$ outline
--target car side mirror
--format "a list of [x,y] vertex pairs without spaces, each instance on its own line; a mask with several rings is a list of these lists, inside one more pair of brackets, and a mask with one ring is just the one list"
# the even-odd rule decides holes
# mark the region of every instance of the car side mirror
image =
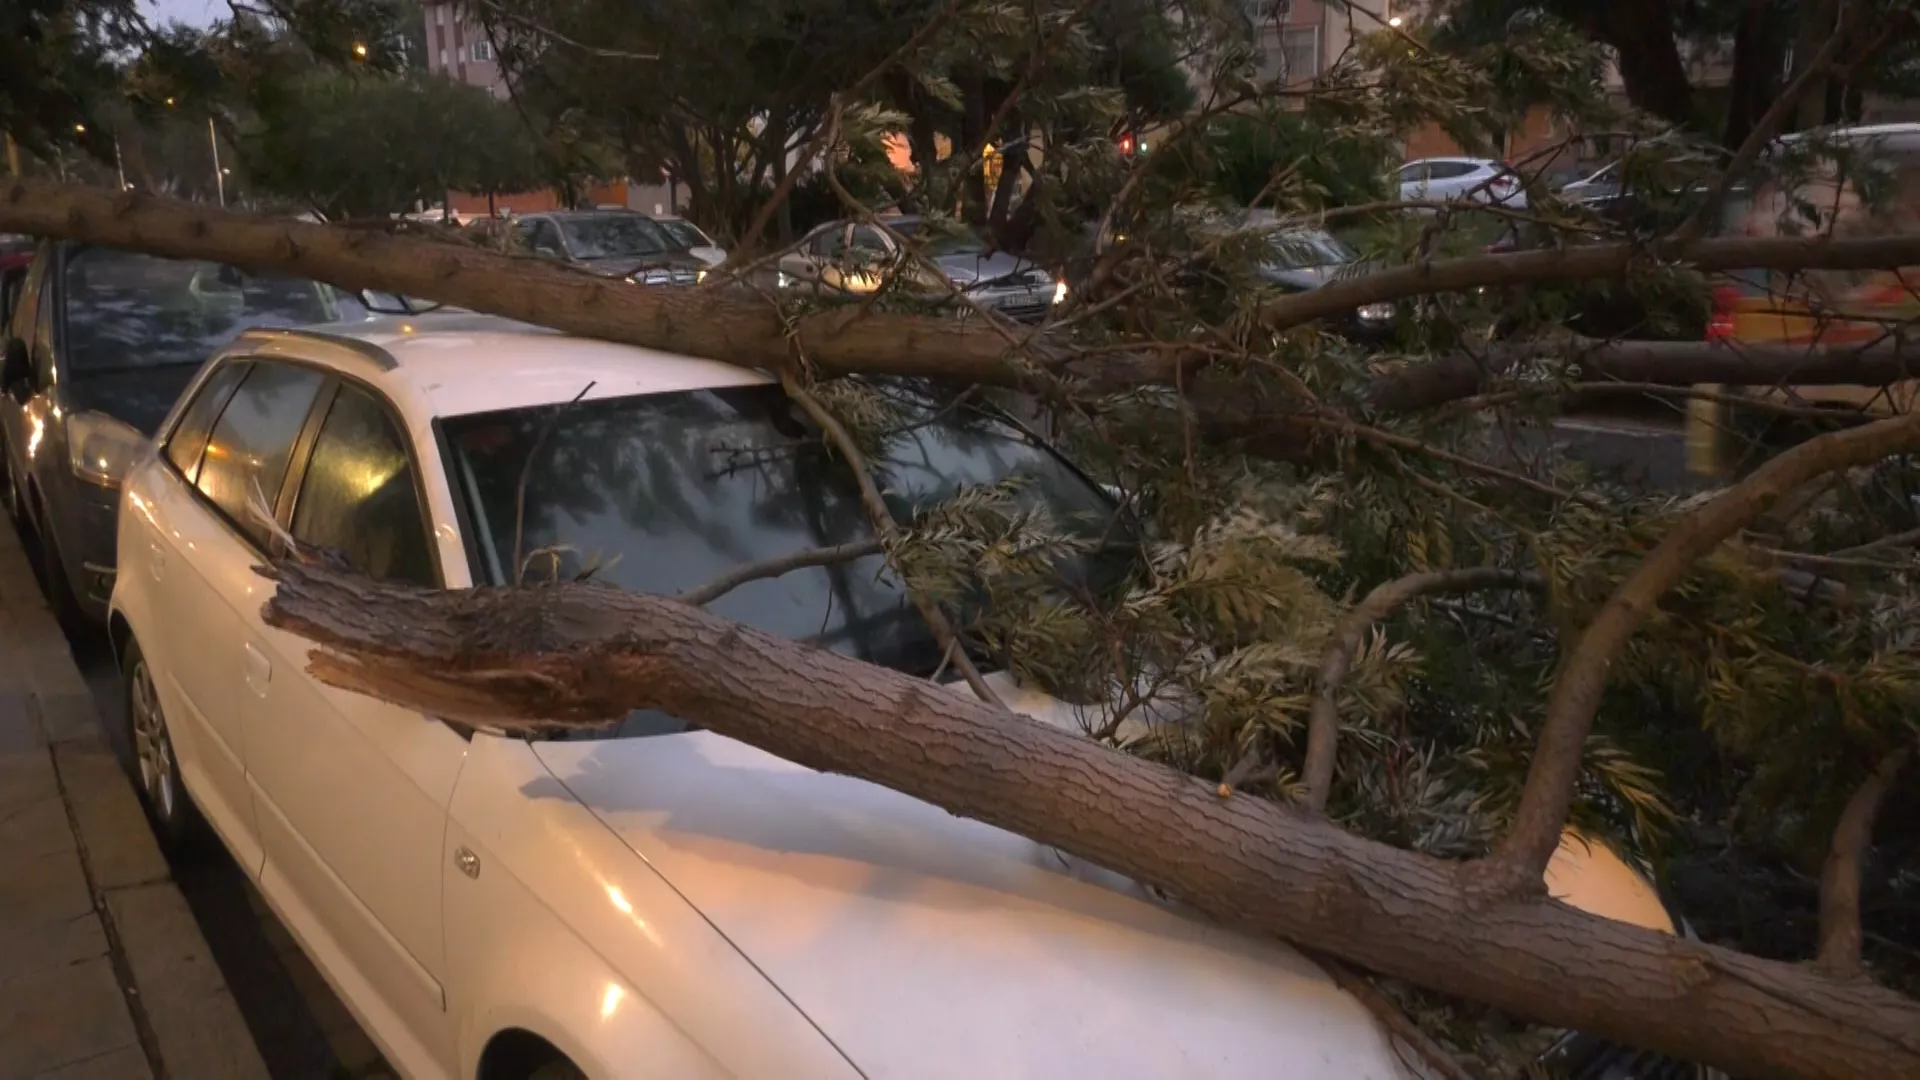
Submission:
[[10,337],[5,341],[4,358],[0,362],[0,391],[12,396],[19,401],[24,401],[31,387],[33,376],[32,366],[27,343],[18,337]]

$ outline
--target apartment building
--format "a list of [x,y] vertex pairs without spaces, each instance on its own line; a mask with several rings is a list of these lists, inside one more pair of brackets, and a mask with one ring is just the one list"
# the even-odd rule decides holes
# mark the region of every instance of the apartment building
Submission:
[[492,43],[481,26],[464,18],[460,6],[447,2],[423,4],[428,70],[465,83],[485,87],[497,97],[505,97],[507,89],[494,55]]

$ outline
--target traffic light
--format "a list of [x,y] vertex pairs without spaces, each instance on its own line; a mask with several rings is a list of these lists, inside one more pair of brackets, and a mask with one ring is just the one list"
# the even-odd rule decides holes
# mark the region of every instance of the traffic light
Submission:
[[1119,148],[1120,152],[1123,157],[1131,157],[1135,152],[1136,142],[1134,136],[1130,133],[1122,135],[1119,140]]

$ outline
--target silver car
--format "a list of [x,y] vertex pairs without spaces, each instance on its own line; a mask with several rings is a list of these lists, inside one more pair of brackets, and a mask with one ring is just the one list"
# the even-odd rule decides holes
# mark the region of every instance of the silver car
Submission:
[[[907,289],[935,297],[951,296],[957,291],[977,305],[1020,322],[1040,322],[1066,295],[1066,284],[1047,269],[1006,252],[994,251],[984,238],[970,231],[937,234],[925,229],[920,217],[903,215],[876,219],[886,227],[842,220],[817,227],[779,261],[779,285],[860,294],[873,293],[898,275]],[[913,243],[926,261],[911,257],[895,239],[895,233]],[[927,260],[939,268],[937,277],[926,265]]]

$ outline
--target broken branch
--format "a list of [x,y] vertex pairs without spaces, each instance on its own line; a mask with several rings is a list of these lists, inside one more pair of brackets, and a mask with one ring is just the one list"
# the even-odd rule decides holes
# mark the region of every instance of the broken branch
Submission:
[[1818,964],[1833,977],[1858,977],[1861,973],[1862,928],[1860,906],[1861,875],[1880,807],[1910,756],[1911,747],[1903,747],[1885,756],[1846,804],[1838,822],[1820,882],[1820,933]]
[[1336,763],[1339,724],[1337,694],[1351,668],[1354,655],[1368,630],[1407,603],[1424,595],[1464,593],[1494,588],[1511,589],[1543,589],[1545,581],[1539,575],[1491,567],[1486,567],[1411,574],[1376,586],[1341,622],[1322,660],[1315,699],[1310,715],[1307,747],[1303,769],[1307,808],[1314,814],[1324,814]]

